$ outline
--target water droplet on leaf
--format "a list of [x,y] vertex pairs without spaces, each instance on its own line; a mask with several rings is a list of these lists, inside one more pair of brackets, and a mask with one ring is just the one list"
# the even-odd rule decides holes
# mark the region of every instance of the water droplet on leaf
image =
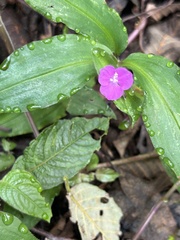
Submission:
[[15,50],[14,53],[15,56],[19,56],[19,50]]
[[127,29],[124,25],[123,30],[123,32],[127,33]]
[[148,128],[152,125],[148,122],[145,122],[144,124],[146,128]]
[[98,50],[96,49],[93,50],[93,55],[97,57],[101,56],[100,55]]
[[35,48],[35,47],[34,43],[28,43],[27,46],[30,50],[34,50]]
[[2,108],[0,108],[0,113],[4,113],[6,111]]
[[2,63],[0,67],[0,69],[4,71],[8,69],[9,66],[11,61],[11,57],[10,56],[6,58]]
[[75,30],[76,33],[80,33],[80,31],[77,27]]
[[83,112],[85,115],[88,114],[88,110],[86,109],[84,109]]
[[29,111],[33,111],[41,108],[42,107],[34,104],[29,104],[27,107],[28,112]]
[[99,109],[98,112],[98,114],[105,114],[105,111],[103,109]]
[[35,178],[34,177],[30,177],[30,181],[33,183],[36,182]]
[[103,52],[102,50],[100,54],[103,58],[104,57],[106,53],[103,49]]
[[13,110],[14,113],[20,113],[21,111],[22,110],[18,107],[14,107]]
[[71,96],[78,92],[80,89],[78,86],[77,88],[73,88],[70,92],[70,94]]
[[2,221],[5,225],[9,225],[13,223],[14,218],[13,215],[12,215],[8,213],[3,213],[2,217]]
[[21,223],[18,228],[19,232],[23,233],[24,234],[28,233],[28,230],[27,226],[22,223]]
[[170,62],[167,62],[166,66],[170,68],[171,68],[175,65],[174,64],[172,61],[168,61]]
[[148,120],[148,116],[146,115],[142,115],[142,118],[144,122],[147,122]]
[[94,41],[93,39],[91,42],[92,45],[95,45],[96,43],[95,39]]
[[5,109],[6,114],[7,113],[10,113],[12,110],[10,106],[7,106]]
[[39,189],[37,189],[39,193],[41,193],[43,189],[42,189],[41,185],[40,187],[37,188]]
[[150,137],[153,137],[155,134],[156,133],[152,130],[148,130],[148,133]]
[[45,213],[43,213],[42,217],[45,221],[46,220],[48,219],[48,215]]
[[64,100],[68,98],[69,97],[64,94],[59,94],[57,97],[57,101],[59,102]]
[[165,151],[163,148],[159,147],[157,148],[156,149],[157,154],[161,156],[164,155]]
[[46,44],[50,44],[52,42],[52,38],[48,38],[41,41]]
[[137,111],[140,112],[144,111],[143,110],[143,109],[142,105],[141,105],[137,107]]
[[46,12],[44,16],[48,19],[51,20],[52,18],[52,17],[51,13],[47,12]]
[[180,75],[180,70],[178,70],[177,73],[177,75]]
[[49,207],[50,204],[49,203],[45,203],[45,207]]
[[62,22],[62,21],[61,17],[56,17],[56,22],[58,23]]
[[147,58],[150,58],[155,57],[153,56],[155,55],[151,54],[146,55],[149,57]]
[[59,35],[58,34],[57,39],[62,42],[66,40],[66,35]]
[[163,159],[164,163],[168,165],[169,167],[173,168],[174,166],[174,165],[168,157],[164,157]]

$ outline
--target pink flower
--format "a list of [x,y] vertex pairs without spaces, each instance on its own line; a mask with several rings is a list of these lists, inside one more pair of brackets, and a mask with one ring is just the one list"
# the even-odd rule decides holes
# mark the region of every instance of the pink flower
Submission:
[[108,100],[116,100],[120,98],[124,93],[124,90],[128,90],[133,84],[133,75],[130,71],[123,67],[116,68],[110,65],[108,65],[106,66],[100,70],[100,74],[99,75],[98,80],[101,86],[100,85],[100,90],[101,94],[105,96]]

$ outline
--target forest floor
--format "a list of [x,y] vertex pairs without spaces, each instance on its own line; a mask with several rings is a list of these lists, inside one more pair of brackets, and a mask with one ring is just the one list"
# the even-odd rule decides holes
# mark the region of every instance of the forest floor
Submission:
[[[119,130],[119,125],[126,117],[126,115],[116,110],[112,102],[110,105],[115,112],[117,119],[112,121],[108,133],[103,139],[101,148],[97,153],[101,164],[107,165],[113,162],[113,168],[121,175],[115,182],[107,184],[96,183],[110,194],[123,211],[123,217],[121,221],[122,233],[121,240],[132,240],[141,227],[144,223],[149,212],[168,191],[173,185],[166,173],[154,149],[142,120],[140,118],[133,128],[123,131]],[[129,37],[129,43],[128,47],[120,57],[122,59],[134,52],[151,53],[164,56],[180,65],[180,4],[178,1],[140,0],[108,0],[107,3],[119,13],[128,31]],[[25,4],[23,0],[6,0],[7,5],[2,12],[2,18],[8,30],[15,47],[18,48],[32,41],[46,38],[63,32],[64,25],[52,23],[32,10]],[[138,239],[145,240],[166,240],[170,236],[174,236],[174,239],[180,240],[180,194],[176,191],[170,195],[169,200],[158,209]],[[53,212],[53,217],[50,224],[43,222],[39,223],[34,229],[34,232],[39,239],[44,239],[50,233],[58,238],[54,239],[80,239],[77,226],[70,221],[69,212],[64,192],[62,191],[56,198],[52,206]],[[14,151],[17,157],[22,153],[25,148],[33,138],[33,133],[12,138],[17,145]],[[8,56],[8,50],[5,48],[1,38],[0,43],[0,63]]]

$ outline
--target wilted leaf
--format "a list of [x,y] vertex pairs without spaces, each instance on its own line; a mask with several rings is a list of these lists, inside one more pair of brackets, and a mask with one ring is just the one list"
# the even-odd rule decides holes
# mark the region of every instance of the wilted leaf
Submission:
[[119,240],[119,235],[121,234],[120,229],[120,220],[122,216],[122,212],[120,208],[116,204],[112,198],[104,191],[95,186],[91,185],[87,183],[83,183],[76,185],[72,188],[71,188],[70,192],[67,197],[69,202],[69,206],[71,213],[71,220],[75,223],[77,222],[79,229],[81,234],[82,240],[87,240],[94,239],[100,232],[103,240]]

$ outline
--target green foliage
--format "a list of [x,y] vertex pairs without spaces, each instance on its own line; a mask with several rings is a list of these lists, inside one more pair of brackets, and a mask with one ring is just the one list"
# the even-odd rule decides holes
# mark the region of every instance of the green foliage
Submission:
[[145,91],[145,100],[141,109],[142,111],[142,117],[144,121],[145,125],[158,154],[159,154],[165,167],[171,176],[176,179],[180,174],[180,163],[179,159],[180,139],[180,112],[179,101],[178,101],[180,93],[180,71],[177,65],[164,58],[160,56],[155,56],[151,54],[147,55],[139,53],[136,53],[131,55],[120,64],[132,70],[134,74],[135,78],[135,84]]
[[2,199],[11,206],[21,211],[22,212],[35,217],[46,220],[46,221],[50,221],[51,215],[51,211],[49,207],[49,204],[46,203],[44,198],[41,196],[42,188],[40,184],[37,181],[29,172],[22,170],[14,170],[6,174],[4,178],[0,181],[0,195],[1,199]]
[[67,111],[72,115],[90,115],[101,114],[108,117],[115,118],[116,118],[115,114],[114,113],[110,107],[107,104],[100,96],[98,93],[91,88],[84,87],[71,97],[69,103],[67,107]]
[[55,22],[62,22],[66,24],[69,28],[73,29],[76,33],[84,35],[91,39],[92,43],[96,41],[105,45],[117,54],[120,54],[125,48],[127,44],[127,32],[117,12],[112,9],[108,7],[104,0],[87,0],[89,1],[79,0],[44,0],[42,5],[42,0],[25,0],[30,6],[43,15],[48,19]]
[[90,132],[95,129],[98,129],[106,132],[108,128],[109,120],[106,118],[94,118],[90,119],[80,118],[74,118],[71,120],[62,120],[55,124],[47,128],[38,136],[36,140],[32,141],[29,147],[25,151],[23,156],[19,157],[17,161],[14,166],[14,168],[23,168],[28,171],[32,173],[42,185],[43,189],[49,189],[53,187],[58,185],[64,181],[64,177],[68,177],[69,179],[79,172],[83,168],[88,164],[94,151],[100,149],[100,140],[94,140],[89,133]]
[[72,34],[67,36],[62,35],[53,37],[48,39],[31,43],[17,50],[12,54],[1,64],[0,69],[1,80],[0,83],[0,113],[9,113],[11,112],[18,113],[22,111],[31,111],[38,109],[45,108],[58,102],[74,94],[80,88],[84,86],[91,77],[96,75],[92,60],[92,51],[91,53],[92,44],[86,39]]
[[105,183],[109,182],[113,182],[115,179],[119,177],[119,174],[115,171],[113,169],[107,168],[100,168],[99,170],[98,168],[95,174],[95,175],[97,179],[98,180]]
[[[116,67],[122,66],[131,70],[134,75],[134,84],[132,88],[125,92],[124,96],[114,102],[116,107],[130,116],[127,122],[123,122],[120,127],[125,129],[135,122],[141,116],[154,145],[168,173],[176,180],[180,175],[179,149],[180,145],[180,110],[178,101],[180,93],[180,70],[174,63],[162,57],[138,53],[132,54],[123,61],[119,61],[116,57],[125,50],[127,43],[127,35],[126,30],[118,14],[107,6],[104,0],[25,0],[34,10],[40,13],[50,20],[57,23],[64,22],[68,34],[68,28],[74,30],[73,34],[60,35],[28,44],[12,53],[0,66],[0,127],[0,137],[10,137],[32,132],[24,113],[30,110],[33,119],[38,129],[45,128],[39,135],[25,150],[23,155],[19,156],[14,165],[15,158],[10,151],[14,149],[15,145],[4,139],[2,145],[5,152],[0,152],[0,172],[13,165],[13,169],[8,172],[0,182],[0,196],[4,203],[5,212],[0,212],[0,223],[1,239],[36,239],[28,230],[41,220],[51,221],[51,205],[64,180],[68,178],[71,185],[75,185],[70,191],[68,198],[73,222],[77,222],[83,239],[94,239],[100,232],[103,239],[119,239],[119,221],[122,215],[121,211],[114,202],[105,192],[96,187],[84,182],[90,182],[96,179],[103,182],[112,182],[120,175],[110,168],[97,169],[98,159],[94,152],[100,148],[101,137],[96,141],[90,133],[96,129],[102,135],[107,133],[110,119],[116,117],[113,111],[99,93],[92,89],[100,69],[108,65]],[[3,131],[3,127],[11,131]],[[105,231],[111,227],[111,232]],[[58,120],[66,116],[65,120]],[[96,223],[97,218],[100,224]]]
[[13,165],[15,161],[15,157],[10,153],[5,153],[1,152],[3,153],[0,152],[0,172],[5,170],[12,166]]
[[12,215],[8,213],[4,212],[0,212],[0,224],[1,240],[7,240],[9,239],[18,240],[22,239],[27,240],[37,240],[37,238],[36,238],[31,234],[26,225],[23,224],[19,219]]
[[[32,128],[31,128],[29,123],[24,113],[2,113],[0,116],[0,124],[10,130],[9,132],[1,131],[0,132],[0,137],[10,137],[20,135],[27,133],[32,132]],[[41,129],[46,126],[51,124],[61,118],[67,115],[65,111],[67,106],[68,100],[69,99],[65,99],[65,100],[52,106],[48,107],[49,108],[35,110],[31,112],[31,115],[38,129]]]

